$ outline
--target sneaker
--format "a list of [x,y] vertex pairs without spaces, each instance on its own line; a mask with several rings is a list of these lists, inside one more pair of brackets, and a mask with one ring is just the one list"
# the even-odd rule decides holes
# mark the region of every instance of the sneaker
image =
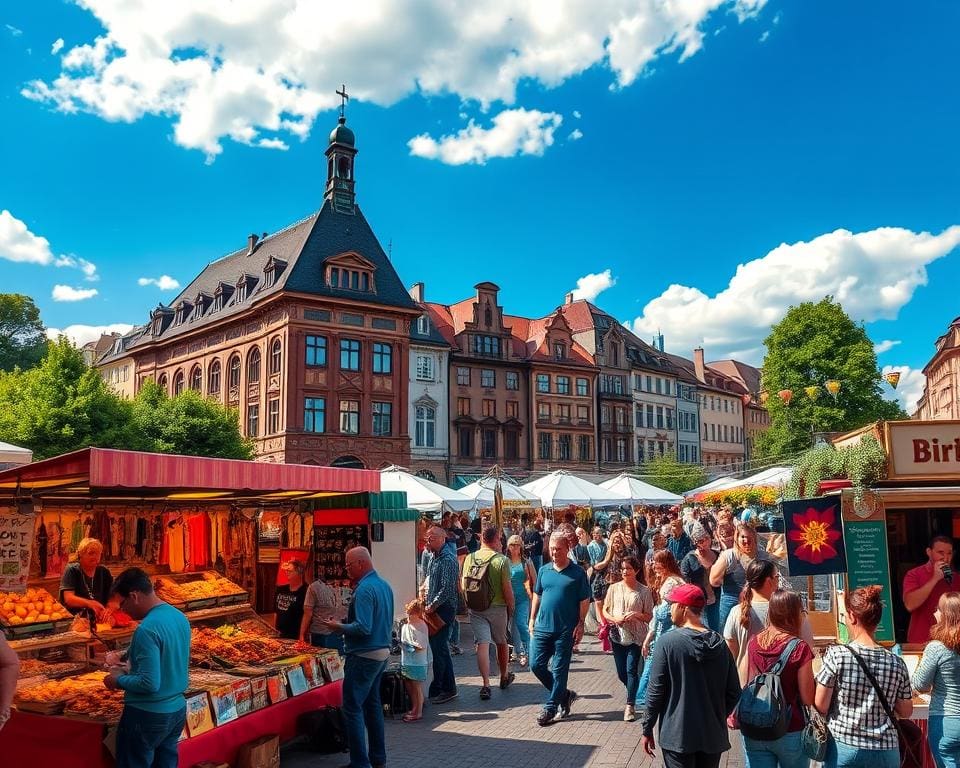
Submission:
[[479,698],[482,700],[489,700],[491,697],[491,688],[488,686],[481,686],[479,694]]
[[635,722],[636,718],[634,707],[635,706],[627,705],[626,704],[624,712],[624,718],[623,718],[625,722]]
[[438,705],[446,703],[458,697],[458,691],[456,691],[438,694],[430,699],[430,703]]
[[554,721],[555,717],[555,713],[545,709],[540,712],[537,718],[537,722],[539,726],[543,727],[548,725]]
[[515,673],[509,671],[508,675],[500,680],[499,686],[501,690],[505,690],[514,682],[516,678]]
[[564,701],[561,705],[559,714],[562,719],[569,716],[573,703],[578,699],[578,695],[575,691],[568,689]]

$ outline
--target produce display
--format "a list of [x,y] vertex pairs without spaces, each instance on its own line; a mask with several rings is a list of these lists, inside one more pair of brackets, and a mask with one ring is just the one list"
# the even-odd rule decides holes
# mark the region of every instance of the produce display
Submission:
[[275,639],[256,635],[244,631],[233,625],[225,625],[216,629],[194,627],[192,631],[191,662],[195,664],[216,665],[226,662],[230,664],[259,663],[275,659],[287,653],[287,645]]
[[96,671],[73,677],[66,678],[59,680],[49,680],[35,686],[31,686],[17,692],[15,700],[18,705],[31,704],[49,705],[54,704],[63,704],[81,696],[88,696],[104,689],[103,682],[108,673],[102,671]]
[[74,674],[82,671],[86,665],[76,661],[54,663],[42,661],[37,659],[20,659],[19,678],[28,678],[42,675],[49,678],[58,677],[67,674]]
[[113,691],[102,688],[98,689],[68,701],[65,707],[64,714],[68,715],[81,716],[101,721],[114,722],[119,720],[123,710],[124,702],[124,692],[120,690]]
[[0,592],[0,621],[9,626],[14,626],[53,621],[71,618],[71,615],[47,590],[40,588],[29,588],[23,593]]
[[204,572],[201,579],[190,581],[178,582],[170,577],[162,576],[156,580],[155,588],[161,599],[174,604],[198,600],[229,596],[244,593],[243,589],[238,585],[214,572]]

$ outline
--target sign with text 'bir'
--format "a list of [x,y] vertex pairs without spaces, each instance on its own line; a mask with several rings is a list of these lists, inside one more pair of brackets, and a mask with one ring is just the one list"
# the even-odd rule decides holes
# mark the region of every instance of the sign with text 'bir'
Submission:
[[960,479],[960,421],[911,421],[888,422],[884,424],[886,449],[888,456],[887,480]]
[[19,513],[11,509],[0,509],[0,591],[20,592],[26,589],[33,547],[35,515]]

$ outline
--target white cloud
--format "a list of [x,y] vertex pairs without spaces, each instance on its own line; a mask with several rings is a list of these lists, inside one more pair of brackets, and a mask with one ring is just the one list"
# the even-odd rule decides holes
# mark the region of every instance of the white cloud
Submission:
[[59,302],[74,302],[81,301],[92,298],[98,294],[97,289],[81,289],[62,284],[58,284],[53,287],[51,296],[54,301]]
[[59,38],[51,45],[51,54],[54,55],[58,54],[63,48],[65,44],[63,38]]
[[14,37],[18,37],[24,34],[22,30],[10,24],[5,24],[6,30]]
[[262,148],[275,149],[285,151],[289,149],[288,144],[282,140],[273,138],[264,138],[257,141],[257,146]]
[[153,285],[163,291],[168,291],[178,289],[181,284],[175,279],[165,274],[157,278],[152,278],[142,277],[138,279],[138,285],[143,286]]
[[429,159],[437,159],[448,165],[485,164],[489,158],[504,158],[519,155],[541,155],[554,141],[554,132],[562,124],[562,117],[555,113],[520,109],[504,110],[494,117],[491,128],[483,128],[471,120],[468,126],[454,135],[443,136],[438,140],[426,134],[418,135],[408,142],[411,155]]
[[884,340],[874,345],[874,354],[879,355],[885,353],[894,347],[903,343],[899,340]]
[[704,28],[711,19],[731,12],[741,22],[757,16],[767,0],[699,0],[688,2],[653,0],[605,0],[601,3],[503,2],[499,0],[366,0],[362,3],[334,5],[307,0],[267,0],[240,2],[217,0],[84,0],[80,5],[95,16],[103,33],[65,51],[60,72],[53,80],[33,80],[22,89],[23,95],[68,112],[87,111],[107,120],[133,122],[149,114],[172,119],[174,142],[216,157],[225,138],[258,147],[261,139],[305,138],[319,112],[340,104],[334,91],[348,71],[353,98],[387,107],[415,92],[426,96],[451,94],[485,108],[494,103],[513,106],[519,82],[531,82],[550,90],[596,66],[607,68],[617,89],[629,86],[663,55],[685,60],[704,47]]
[[573,114],[573,117],[577,119],[581,119],[582,116],[579,110],[574,110],[572,114]]
[[675,283],[645,305],[642,315],[636,318],[631,327],[644,338],[662,328],[670,351],[688,355],[691,349],[703,343],[711,359],[734,357],[757,365],[763,358],[763,341],[772,325],[780,320],[791,305],[832,295],[855,320],[868,322],[880,319],[895,319],[900,309],[911,300],[916,289],[927,282],[926,266],[960,246],[960,225],[953,226],[936,235],[899,228],[881,228],[856,234],[840,229],[805,242],[782,244],[762,257],[739,266],[726,288],[712,296],[697,288]]
[[582,138],[584,134],[578,129],[574,129],[568,136],[568,140],[573,141],[578,140]]
[[44,237],[32,233],[24,222],[16,218],[7,210],[1,210],[0,215],[0,258],[15,262],[38,264],[44,266],[68,267],[78,269],[83,272],[88,281],[98,281],[96,265],[84,259],[70,255],[61,255],[54,257],[49,241]]
[[765,30],[760,36],[758,40],[760,43],[764,43],[768,40],[770,36],[770,32],[769,30]]
[[898,366],[884,365],[881,371],[884,375],[891,372],[897,372],[901,374],[897,389],[893,390],[884,382],[883,386],[888,399],[898,401],[907,413],[912,415],[916,409],[917,402],[922,395],[926,382],[926,378],[921,370],[915,369],[908,366]]
[[613,277],[610,269],[607,269],[602,272],[588,274],[582,277],[578,278],[576,287],[572,292],[574,300],[584,299],[588,301],[594,301],[600,293],[615,285],[618,280]]
[[46,328],[46,335],[51,340],[55,340],[62,335],[66,336],[75,346],[82,346],[89,342],[98,340],[101,335],[114,333],[127,334],[134,326],[130,324],[120,323],[111,324],[96,326],[92,325],[74,324],[61,329],[53,328]]

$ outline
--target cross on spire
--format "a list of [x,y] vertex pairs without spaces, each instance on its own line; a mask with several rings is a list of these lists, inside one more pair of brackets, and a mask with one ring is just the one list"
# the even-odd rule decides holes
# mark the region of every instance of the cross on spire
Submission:
[[342,84],[341,89],[336,91],[336,94],[341,97],[341,102],[340,117],[343,118],[345,117],[345,105],[348,100],[349,102],[349,95],[346,91],[345,84]]

